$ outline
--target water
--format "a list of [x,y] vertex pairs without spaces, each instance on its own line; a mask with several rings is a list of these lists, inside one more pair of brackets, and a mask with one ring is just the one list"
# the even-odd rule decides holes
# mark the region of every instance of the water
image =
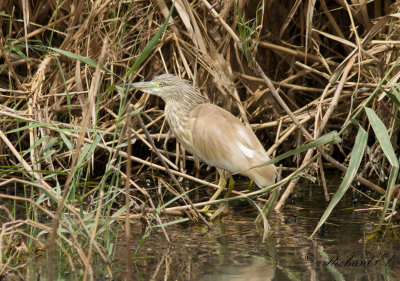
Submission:
[[[386,241],[380,245],[372,239],[367,241],[368,234],[375,228],[371,221],[377,218],[368,212],[357,212],[353,206],[355,199],[350,190],[334,211],[324,227],[315,236],[316,240],[308,238],[313,231],[327,205],[323,198],[323,194],[320,186],[303,184],[297,194],[296,205],[290,205],[280,214],[274,213],[269,220],[271,227],[270,234],[263,243],[263,231],[253,223],[256,216],[250,205],[238,211],[237,208],[219,222],[214,223],[209,230],[206,226],[192,225],[186,226],[176,225],[166,229],[173,242],[169,246],[160,230],[155,230],[139,249],[135,265],[134,280],[195,280],[199,281],[220,280],[400,280],[400,246],[399,241]],[[132,226],[136,234],[132,239],[132,248],[136,247],[141,236],[140,232],[141,226],[137,224]],[[122,253],[124,245],[120,245]]]
[[[214,223],[209,227],[187,223],[165,227],[173,243],[168,244],[160,228],[154,228],[139,248],[139,241],[143,236],[141,223],[137,222],[132,223],[132,234],[130,246],[132,252],[138,249],[133,265],[133,280],[189,280],[198,281],[223,280],[400,280],[400,244],[398,240],[387,239],[380,245],[373,239],[368,240],[368,235],[373,231],[378,220],[377,213],[356,210],[369,204],[364,197],[355,196],[350,189],[335,209],[322,229],[315,236],[313,240],[309,238],[328,204],[324,199],[321,186],[303,182],[297,188],[296,193],[281,213],[273,213],[269,219],[271,230],[263,242],[263,228],[253,223],[257,215],[255,209],[246,201],[229,203],[230,209],[229,215]],[[95,280],[120,280],[124,279],[124,266],[126,247],[122,228],[117,242],[115,259],[109,264],[113,274],[112,279],[108,275],[106,268],[98,259],[95,267]],[[46,276],[47,265],[45,252],[39,252],[26,264],[33,281]],[[73,275],[65,266],[67,263],[60,261],[56,274],[58,280],[74,280]],[[329,189],[333,193],[339,184],[340,177],[331,177]],[[174,217],[162,217],[164,223],[180,218]],[[77,275],[81,276],[83,272],[77,264]]]

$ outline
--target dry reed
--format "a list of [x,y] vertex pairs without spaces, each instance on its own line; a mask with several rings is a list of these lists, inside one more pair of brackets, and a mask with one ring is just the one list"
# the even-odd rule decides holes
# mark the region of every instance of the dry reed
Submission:
[[[163,104],[159,99],[133,92],[128,94],[115,87],[126,82],[147,80],[166,71],[190,80],[214,103],[232,112],[254,130],[271,155],[275,156],[313,140],[333,130],[341,130],[342,143],[329,150],[318,148],[325,161],[320,158],[306,171],[322,181],[328,199],[324,169],[333,167],[345,171],[355,139],[356,126],[348,126],[349,120],[369,129],[367,116],[355,114],[378,89],[370,105],[388,129],[394,150],[398,151],[399,118],[398,105],[395,101],[399,75],[396,63],[400,47],[399,18],[400,0],[391,4],[387,1],[352,1],[352,6],[346,1],[295,1],[292,7],[281,1],[198,1],[176,0],[170,17],[171,1],[155,1],[27,1],[0,1],[0,140],[0,186],[13,186],[34,191],[27,199],[21,192],[12,195],[0,194],[1,199],[25,202],[37,212],[46,213],[54,221],[53,230],[30,212],[23,220],[2,205],[7,222],[1,224],[0,241],[0,264],[0,277],[6,270],[15,269],[15,258],[24,248],[12,249],[10,244],[13,238],[25,236],[39,249],[45,245],[45,234],[36,237],[22,231],[29,226],[36,233],[54,233],[46,240],[51,247],[55,245],[64,252],[72,268],[74,264],[69,247],[75,249],[81,265],[85,266],[85,278],[93,279],[91,260],[94,250],[106,262],[107,250],[94,233],[106,233],[106,228],[130,218],[155,219],[162,227],[164,218],[159,214],[180,215],[199,221],[204,220],[195,208],[206,203],[191,203],[192,197],[181,185],[183,178],[216,188],[216,184],[194,176],[196,172],[204,176],[205,165],[198,166],[174,140],[162,115]],[[373,181],[374,177],[385,183],[390,167],[378,142],[369,139],[366,153],[368,157],[356,179],[379,194],[385,194],[386,190]],[[145,170],[150,170],[154,181],[167,189],[161,197],[148,190],[141,181],[136,181]],[[282,161],[288,167],[305,167],[316,154],[315,149]],[[297,183],[298,177],[291,180],[275,207],[280,210]],[[166,29],[147,55],[143,52],[159,34],[167,19]],[[57,230],[59,217],[61,228],[66,229],[70,237]],[[85,216],[91,217],[95,223],[88,228]],[[165,171],[173,181],[167,182],[161,177]],[[130,103],[135,111],[125,109]],[[132,142],[132,151],[125,152]],[[57,213],[50,206],[59,206]],[[83,247],[84,242],[89,244],[89,250]],[[388,78],[383,79],[394,66]],[[101,55],[102,47],[107,52]],[[121,200],[121,192],[126,200]]]

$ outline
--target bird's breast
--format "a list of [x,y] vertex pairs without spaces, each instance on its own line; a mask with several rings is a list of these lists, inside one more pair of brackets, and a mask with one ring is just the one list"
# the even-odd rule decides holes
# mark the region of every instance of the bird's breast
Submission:
[[185,149],[189,151],[190,153],[195,154],[192,143],[193,143],[191,133],[188,114],[185,110],[177,108],[176,106],[172,106],[167,104],[164,111],[165,113],[165,117],[169,125],[175,136]]

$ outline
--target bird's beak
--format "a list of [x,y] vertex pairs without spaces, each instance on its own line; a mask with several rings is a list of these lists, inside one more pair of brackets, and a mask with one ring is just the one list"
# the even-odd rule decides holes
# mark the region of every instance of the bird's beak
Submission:
[[122,85],[121,86],[125,88],[130,89],[132,88],[137,89],[142,91],[151,90],[157,87],[157,85],[155,83],[151,82],[139,82],[135,83],[129,83]]

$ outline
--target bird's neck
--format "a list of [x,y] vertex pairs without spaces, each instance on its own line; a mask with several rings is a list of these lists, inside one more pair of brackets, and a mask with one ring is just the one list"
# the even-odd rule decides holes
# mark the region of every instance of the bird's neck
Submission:
[[164,111],[165,112],[165,116],[171,128],[174,130],[174,127],[184,126],[188,121],[189,115],[193,108],[197,105],[207,102],[205,98],[201,99],[188,99],[187,97],[183,97],[179,99],[172,99],[166,100],[166,103]]
[[172,131],[179,141],[189,152],[194,153],[191,144],[192,143],[190,125],[189,115],[195,106],[200,104],[207,103],[209,100],[199,94],[194,96],[182,95],[177,98],[173,98],[166,100],[166,105],[164,110],[166,119]]
[[195,89],[189,94],[185,94],[173,95],[163,99],[166,103],[165,111],[167,119],[171,116],[167,115],[177,115],[179,119],[179,117],[183,118],[187,117],[192,109],[197,105],[209,102],[207,98],[199,94]]

